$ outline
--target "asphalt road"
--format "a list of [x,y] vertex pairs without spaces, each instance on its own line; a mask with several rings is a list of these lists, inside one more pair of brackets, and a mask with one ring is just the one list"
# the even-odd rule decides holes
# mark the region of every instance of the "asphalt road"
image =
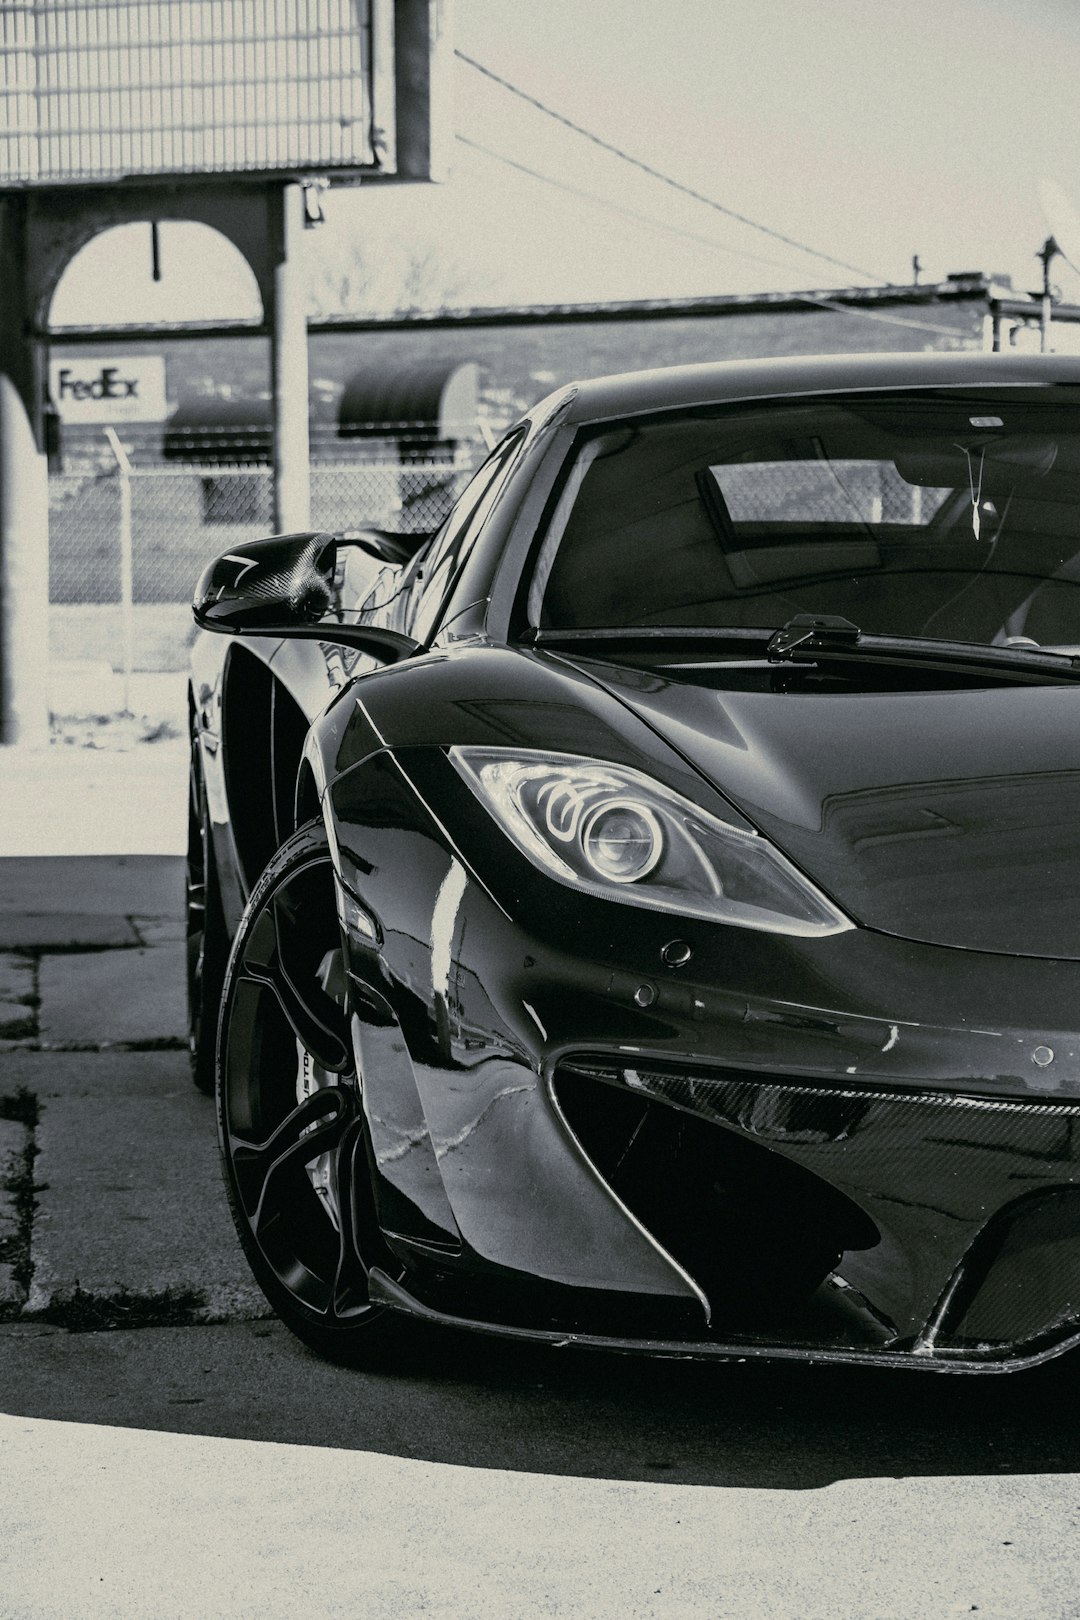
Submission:
[[[23,1144],[8,1167],[7,1208],[0,1207],[0,1507],[0,1617],[370,1615],[791,1616],[793,1620],[964,1615],[1060,1620],[1079,1615],[1080,1449],[1072,1359],[1029,1374],[975,1378],[736,1361],[708,1366],[530,1347],[415,1327],[380,1365],[352,1371],[320,1362],[268,1316],[241,1263],[218,1187],[211,1105],[191,1089],[182,1042],[179,861],[135,857],[101,861],[0,861],[0,1120]],[[32,1145],[32,1202],[18,1175]]]

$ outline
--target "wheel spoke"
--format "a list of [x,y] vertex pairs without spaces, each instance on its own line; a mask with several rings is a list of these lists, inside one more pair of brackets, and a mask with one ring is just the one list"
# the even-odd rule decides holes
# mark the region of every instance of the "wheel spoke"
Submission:
[[276,998],[293,1034],[310,1053],[320,1067],[333,1072],[341,1073],[349,1066],[350,1058],[344,1040],[328,1027],[308,1006],[286,973],[278,967],[253,971],[248,967],[243,977],[269,988]]
[[343,1137],[336,1156],[335,1182],[337,1191],[338,1236],[339,1240],[337,1262],[328,1307],[328,1314],[337,1319],[343,1319],[354,1315],[368,1305],[367,1271],[358,1246],[356,1226],[355,1191],[358,1168],[356,1158],[363,1150],[363,1121],[358,1118],[352,1122]]
[[339,1086],[319,1089],[296,1106],[265,1141],[255,1144],[230,1134],[230,1149],[241,1199],[252,1229],[257,1233],[279,1206],[279,1199],[288,1171],[300,1169],[311,1160],[338,1147],[348,1128],[352,1111],[351,1094]]
[[[281,943],[281,932],[277,908],[268,908],[252,931],[243,959],[243,977],[269,988],[274,994],[295,1036],[323,1068],[341,1073],[350,1062],[348,1046],[343,1037],[335,1032],[301,994],[286,968]],[[335,1004],[327,997],[323,997],[326,1008],[333,1012]]]

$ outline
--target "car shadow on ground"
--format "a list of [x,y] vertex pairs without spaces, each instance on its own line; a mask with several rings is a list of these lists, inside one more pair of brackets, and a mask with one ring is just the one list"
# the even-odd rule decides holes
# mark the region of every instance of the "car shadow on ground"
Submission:
[[301,1345],[275,1320],[215,1326],[79,1334],[31,1323],[0,1329],[0,1369],[6,1410],[14,1415],[350,1449],[473,1467],[629,1480],[777,1489],[818,1488],[847,1478],[1080,1472],[1080,1430],[1075,1417],[1076,1356],[1008,1376],[974,1376],[754,1362],[696,1364],[568,1350],[554,1351],[440,1330],[414,1329],[380,1365],[357,1370],[325,1363]]

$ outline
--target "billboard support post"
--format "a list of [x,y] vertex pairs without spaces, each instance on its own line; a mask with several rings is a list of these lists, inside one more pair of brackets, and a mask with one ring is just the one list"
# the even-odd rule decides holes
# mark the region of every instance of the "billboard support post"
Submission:
[[272,359],[274,505],[274,526],[278,533],[302,532],[310,527],[309,412],[309,366],[307,348],[307,295],[303,261],[304,197],[302,185],[292,181],[279,187],[276,196],[277,211],[270,319]]
[[0,303],[0,742],[40,747],[48,742],[48,482],[44,438],[43,383],[40,373],[40,345],[26,335],[31,323],[27,284],[26,205],[22,197],[0,195],[0,283],[5,291]]

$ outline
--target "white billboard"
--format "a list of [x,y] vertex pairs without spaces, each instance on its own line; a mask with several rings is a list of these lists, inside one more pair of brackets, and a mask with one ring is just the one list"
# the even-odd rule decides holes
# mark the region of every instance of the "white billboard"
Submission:
[[356,171],[380,167],[380,125],[393,126],[392,75],[385,105],[376,105],[386,72],[375,73],[375,63],[393,59],[392,0],[0,0],[0,186],[53,184],[173,174]]
[[101,425],[120,422],[148,422],[164,420],[169,413],[166,397],[165,361],[162,355],[127,355],[117,358],[62,357],[49,360],[49,391],[51,403],[65,425]]

